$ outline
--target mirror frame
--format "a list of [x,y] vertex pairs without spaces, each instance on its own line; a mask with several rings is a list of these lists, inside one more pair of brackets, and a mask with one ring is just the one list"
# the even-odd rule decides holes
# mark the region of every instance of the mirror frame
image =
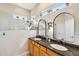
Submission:
[[[54,23],[56,19],[56,18],[62,14],[67,14],[72,16],[73,18],[75,20],[75,18],[73,15],[67,12],[62,12],[57,15],[56,16],[53,21],[53,39],[56,39],[54,35],[54,26],[55,28]],[[75,35],[75,27],[76,26],[74,25],[74,37]],[[74,24],[76,23],[75,22],[74,20]],[[75,40],[74,38],[74,40],[73,43]]]
[[42,20],[43,21],[45,22],[45,38],[47,33],[46,34],[47,29],[46,31],[47,27],[46,21],[44,19],[40,19],[38,22],[37,29],[37,36],[42,36],[40,35],[39,34],[39,24]]

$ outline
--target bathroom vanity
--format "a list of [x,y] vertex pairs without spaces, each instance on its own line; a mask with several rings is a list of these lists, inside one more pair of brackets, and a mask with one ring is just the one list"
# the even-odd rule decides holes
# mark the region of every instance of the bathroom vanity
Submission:
[[31,56],[59,56],[61,55],[57,53],[48,48],[46,47],[48,46],[44,46],[42,42],[41,43],[36,41],[32,38],[29,38],[29,52]]
[[[29,40],[28,39],[29,44],[28,47],[29,47],[28,51],[29,49],[29,54],[32,56],[79,56],[79,47],[74,45],[64,43],[66,44],[63,45],[62,43],[52,40],[54,41],[49,42],[44,39],[42,40],[35,40],[35,37],[31,37],[33,38],[28,38]],[[61,45],[67,48],[69,50],[65,51],[62,51],[54,48],[49,45],[52,44],[56,44]]]
[[[54,18],[53,22],[49,23],[47,23],[44,19],[40,19],[38,23],[37,33],[36,37],[29,38],[29,51],[30,55],[35,56],[79,56],[79,45],[74,44],[76,39],[75,38],[75,27],[74,29],[75,25],[74,22],[75,24],[75,19],[73,15],[69,13],[65,12],[63,12],[59,14]],[[42,37],[37,37],[37,36],[41,36]],[[50,25],[47,25],[48,24]],[[39,39],[36,39],[37,38]]]

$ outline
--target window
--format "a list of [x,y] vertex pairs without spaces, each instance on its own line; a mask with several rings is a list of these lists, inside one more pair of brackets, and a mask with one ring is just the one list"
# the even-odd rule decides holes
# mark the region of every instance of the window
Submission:
[[57,4],[52,8],[53,10],[53,12],[55,12],[64,8],[67,6],[65,3],[59,3],[61,4]]
[[46,10],[41,12],[40,15],[41,16],[45,16],[51,13],[53,13],[64,8],[65,8],[71,4],[69,3],[59,3],[55,4],[54,6],[52,6]]

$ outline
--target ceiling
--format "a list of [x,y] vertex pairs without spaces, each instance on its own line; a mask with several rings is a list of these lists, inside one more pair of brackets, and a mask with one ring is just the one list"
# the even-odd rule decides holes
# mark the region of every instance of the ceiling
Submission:
[[23,8],[28,10],[32,10],[37,4],[38,6],[38,3],[12,3],[12,4]]

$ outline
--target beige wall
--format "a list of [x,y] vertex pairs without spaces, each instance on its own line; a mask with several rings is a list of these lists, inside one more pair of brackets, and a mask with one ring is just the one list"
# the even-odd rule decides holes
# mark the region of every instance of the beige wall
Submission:
[[[15,55],[19,55],[23,53],[28,52],[27,49],[28,39],[27,39],[31,34],[31,36],[35,34],[35,31],[21,30],[0,30],[0,56],[3,55],[1,56],[5,56],[9,55],[7,56],[13,55],[11,56]],[[15,24],[16,25],[17,25],[16,22],[12,21],[15,19],[11,16],[14,14],[25,16],[29,16],[30,14],[30,12],[29,11],[19,7],[9,4],[1,4],[0,2],[0,23],[1,28],[4,28],[4,25],[1,24],[3,20],[4,22],[5,20],[5,23],[3,22],[5,24],[5,28],[6,27],[6,23],[10,24],[9,23],[11,22],[7,22],[11,20],[12,24],[11,25]],[[3,36],[3,33],[5,33],[5,36]],[[8,26],[9,28],[9,25]]]
[[54,4],[50,3],[41,3],[37,5],[31,12],[31,16],[36,16],[36,19],[37,21],[40,17],[40,12],[43,11]]
[[3,4],[0,3],[0,11],[3,11],[8,13],[12,13],[19,14],[27,16],[28,15],[29,17],[29,11],[19,7],[14,5],[5,3],[6,4],[1,3]]
[[[74,17],[75,18],[75,42],[73,44],[76,44],[79,45],[79,40],[78,39],[79,39],[79,26],[78,26],[79,25],[79,4],[76,3],[73,3],[71,6],[69,6],[61,10],[58,11],[51,14],[47,15],[48,16],[42,17],[43,19],[45,19],[47,22],[53,22],[53,20],[55,18],[56,15],[62,12],[68,12],[68,13],[71,13]],[[40,19],[41,17],[39,16],[39,13],[41,9],[43,10],[46,9],[48,7],[47,5],[49,5],[49,8],[52,4],[47,4],[46,6],[42,6],[42,4],[39,4],[38,7],[37,7],[34,10],[32,10],[31,15],[35,15],[36,16],[36,20]],[[39,6],[40,6],[40,9]],[[42,7],[41,6],[42,6]],[[45,8],[44,8],[45,7]]]

